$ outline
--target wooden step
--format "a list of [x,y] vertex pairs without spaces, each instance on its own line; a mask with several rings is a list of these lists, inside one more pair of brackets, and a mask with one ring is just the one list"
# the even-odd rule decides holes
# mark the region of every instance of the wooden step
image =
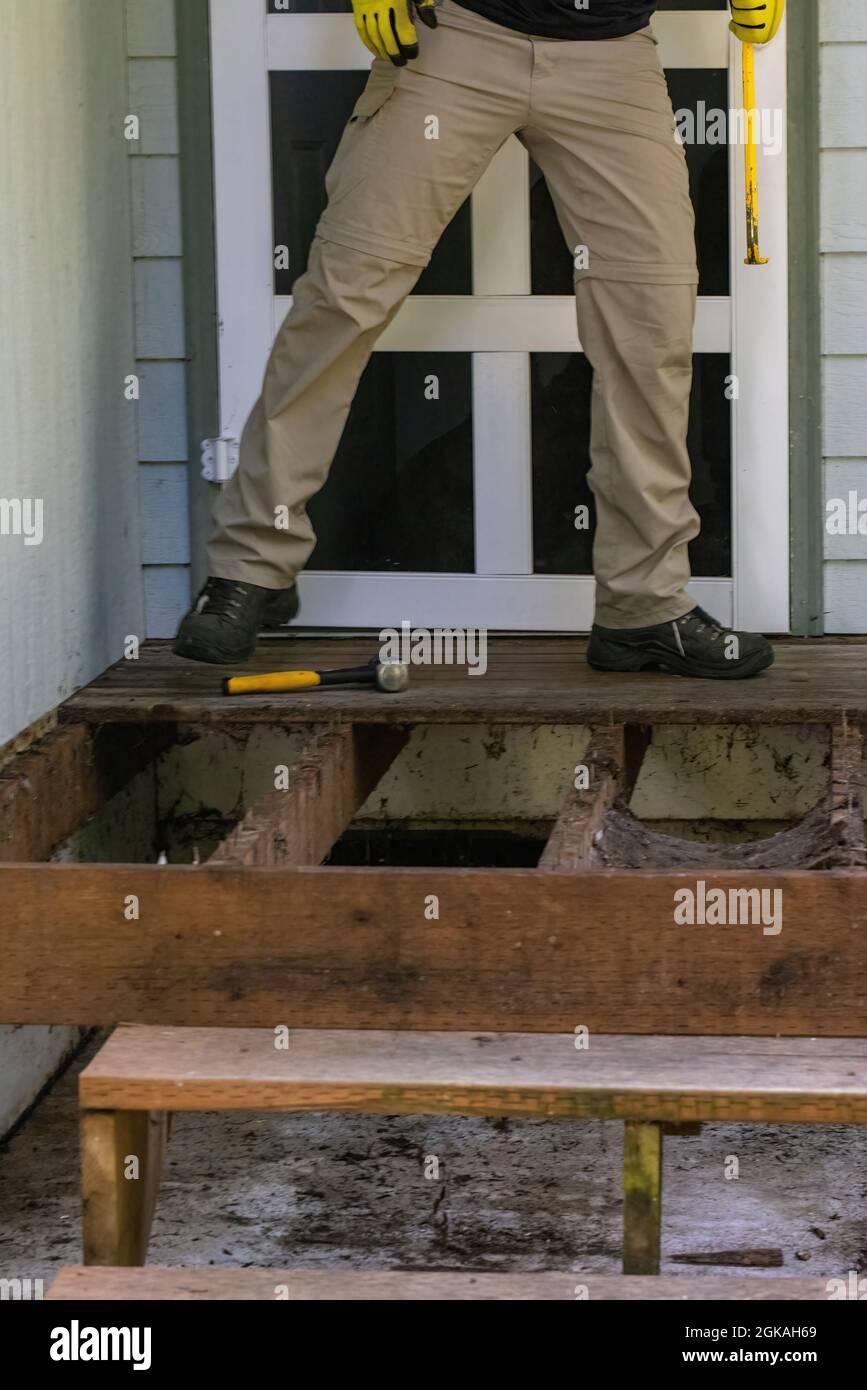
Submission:
[[[391,1114],[447,1114],[622,1119],[625,1123],[623,1154],[624,1275],[646,1275],[660,1272],[662,1140],[671,1125],[685,1133],[702,1121],[867,1123],[867,1040],[728,1037],[645,1037],[590,1034],[586,1051],[573,1034],[403,1032],[330,1030],[148,1028],[129,1025],[119,1028],[81,1075],[83,1220],[85,1263],[106,1267],[144,1264],[167,1132],[167,1114],[173,1111],[230,1110],[337,1110]],[[138,1161],[137,1182],[126,1181],[126,1166],[133,1155]]]
[[393,1114],[439,1113],[599,1118],[662,1122],[715,1121],[867,1123],[867,1041],[853,1039],[590,1036],[588,1050],[577,1050],[574,1035],[305,1030],[280,1033],[265,1029],[186,1029],[125,1026],[118,1028],[80,1077],[80,1102],[87,1110],[180,1111],[235,1109],[364,1111]]
[[829,1296],[827,1279],[741,1276],[648,1277],[605,1277],[576,1273],[496,1274],[373,1272],[216,1268],[198,1269],[69,1267],[61,1270],[46,1296],[49,1301],[166,1301],[170,1300],[273,1301],[470,1301],[575,1301],[583,1285],[590,1300],[732,1301],[827,1300]]

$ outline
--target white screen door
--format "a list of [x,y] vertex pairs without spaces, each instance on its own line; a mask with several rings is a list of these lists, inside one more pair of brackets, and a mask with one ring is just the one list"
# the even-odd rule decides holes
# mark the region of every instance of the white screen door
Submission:
[[[592,620],[591,534],[582,523],[593,502],[586,485],[590,376],[577,336],[570,253],[562,241],[544,182],[514,138],[501,151],[446,234],[420,284],[382,338],[364,377],[328,485],[310,507],[320,541],[300,584],[305,625],[373,628],[400,623],[537,631],[587,631]],[[701,268],[690,445],[702,535],[691,550],[695,599],[725,621],[773,633],[789,628],[786,151],[760,153],[763,268],[745,267],[743,149],[720,141],[715,111],[741,107],[739,44],[728,34],[726,0],[663,0],[654,24],[676,111],[693,111],[702,139],[687,145]],[[370,56],[357,37],[347,0],[211,0],[221,435],[236,441],[259,390],[270,344],[287,311],[321,205],[324,170],[370,65]],[[759,107],[776,114],[785,142],[785,32],[758,56]],[[288,251],[288,269],[280,270],[277,247]]]

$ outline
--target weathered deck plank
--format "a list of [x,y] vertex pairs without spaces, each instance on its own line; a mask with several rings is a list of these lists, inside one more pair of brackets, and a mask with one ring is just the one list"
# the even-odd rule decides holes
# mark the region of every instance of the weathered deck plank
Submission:
[[[839,723],[843,715],[855,723],[867,719],[867,641],[836,639],[779,641],[775,667],[749,681],[690,680],[661,673],[625,675],[594,672],[585,664],[585,641],[562,637],[490,638],[486,675],[470,676],[463,667],[412,667],[409,691],[391,696],[368,689],[323,689],[286,695],[224,697],[220,685],[230,668],[201,665],[174,657],[168,643],[145,643],[138,663],[121,662],[61,706],[63,719],[89,722],[172,721],[201,723],[302,722],[354,719],[366,722],[493,722],[527,724],[558,722],[577,724],[634,723],[758,724]],[[376,637],[280,640],[261,642],[246,671],[353,666],[368,661],[377,648]]]

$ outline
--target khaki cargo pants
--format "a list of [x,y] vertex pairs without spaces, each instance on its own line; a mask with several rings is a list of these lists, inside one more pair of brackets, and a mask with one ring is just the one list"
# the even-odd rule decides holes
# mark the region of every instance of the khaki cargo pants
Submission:
[[[490,22],[445,0],[436,31],[419,26],[420,58],[402,69],[377,59],[326,178],[328,205],[319,223],[307,270],[294,285],[294,304],[273,345],[259,399],[242,433],[239,469],[218,497],[209,552],[210,574],[276,589],[287,587],[305,564],[315,543],[305,504],[325,483],[359,380],[378,337],[410,293],[443,231],[504,142],[515,133],[544,172],[570,252],[587,247],[587,269],[575,273],[580,340],[594,370],[590,483],[596,504],[596,620],[607,627],[634,627],[678,618],[695,606],[684,593],[689,577],[687,546],[700,527],[688,495],[690,467],[686,443],[697,276],[693,216],[683,150],[675,138],[673,111],[651,30],[608,41],[559,41],[530,38]],[[426,138],[431,115],[439,119],[438,139]]]

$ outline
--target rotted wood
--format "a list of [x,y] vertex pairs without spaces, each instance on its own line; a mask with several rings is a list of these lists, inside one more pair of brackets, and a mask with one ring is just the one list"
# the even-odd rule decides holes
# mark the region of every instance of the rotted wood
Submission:
[[863,736],[861,728],[842,721],[831,730],[831,772],[829,789],[818,805],[792,825],[772,836],[740,843],[707,843],[663,834],[635,817],[619,797],[605,811],[593,840],[593,856],[595,864],[612,869],[686,869],[701,872],[729,869],[774,870],[797,869],[818,870],[867,868],[867,850],[865,846],[863,792]]
[[49,732],[30,748],[14,757],[0,775],[0,861],[8,863],[44,861],[54,849],[95,815],[105,803],[170,745],[175,736],[174,726],[113,724],[102,727],[64,725]]
[[[867,1037],[867,896],[862,869],[832,873],[716,871],[705,879],[681,872],[541,873],[533,869],[210,868],[189,865],[0,865],[0,1023],[96,1024],[128,1022],[187,1025],[258,1026],[264,1017],[305,1027],[571,1032],[579,1022],[593,1032]],[[684,888],[696,896],[718,888],[732,918],[724,925],[685,925],[674,918]],[[739,917],[744,895],[757,892],[770,911],[781,894],[783,930]]]
[[832,838],[836,852],[829,855],[829,862],[820,867],[867,867],[867,847],[865,841],[863,792],[864,772],[864,740],[862,728],[843,721],[833,727],[831,733],[831,765],[830,814]]
[[634,816],[628,808],[618,803],[605,815],[601,831],[594,843],[594,854],[599,866],[610,869],[672,871],[677,869],[702,874],[726,870],[777,871],[833,867],[838,848],[833,836],[829,812],[830,800],[826,796],[820,804],[793,825],[772,836],[739,843],[711,843],[672,836],[659,831]]
[[643,757],[652,735],[650,727],[635,725],[613,725],[594,728],[581,767],[587,772],[588,784],[587,789],[572,787],[539,861],[539,869],[550,871],[589,870],[600,863],[594,849],[606,816],[618,799],[628,799],[637,781]]
[[660,1264],[663,1136],[661,1126],[656,1123],[627,1123],[624,1127],[623,1150],[623,1275],[658,1275]]
[[81,1115],[82,1210],[83,1257],[86,1265],[111,1266],[144,1265],[168,1137],[168,1118],[165,1112],[141,1110],[85,1111]]
[[208,864],[241,867],[268,867],[321,864],[408,740],[408,730],[383,726],[367,727],[347,724],[332,730],[315,733],[307,747],[290,767],[287,789],[274,791],[257,802],[211,856]]
[[755,1247],[738,1250],[720,1250],[679,1254],[672,1254],[668,1257],[672,1263],[701,1266],[752,1268],[779,1268],[784,1266],[784,1258],[782,1250],[777,1247]]

